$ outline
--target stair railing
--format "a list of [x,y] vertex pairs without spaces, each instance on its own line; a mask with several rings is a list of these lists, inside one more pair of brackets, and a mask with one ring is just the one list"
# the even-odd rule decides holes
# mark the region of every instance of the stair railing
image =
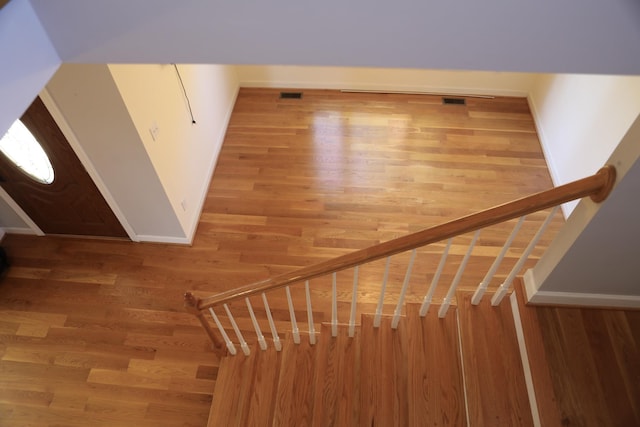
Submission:
[[[275,349],[279,351],[282,347],[267,297],[267,292],[285,287],[294,343],[300,343],[300,338],[289,286],[304,282],[310,345],[315,343],[315,332],[309,287],[309,280],[328,275],[332,275],[331,328],[332,336],[336,336],[338,330],[336,273],[345,269],[354,268],[353,290],[348,323],[350,337],[354,334],[358,281],[358,267],[380,259],[387,258],[384,276],[374,319],[374,326],[379,326],[389,271],[390,256],[412,250],[411,258],[393,315],[392,328],[397,327],[417,249],[435,243],[447,241],[429,288],[422,302],[420,316],[426,315],[449,253],[452,239],[463,234],[474,232],[473,238],[441,305],[437,316],[443,318],[446,314],[479,235],[484,228],[518,218],[517,222],[497,257],[472,297],[472,304],[479,304],[493,277],[521,227],[525,217],[529,214],[553,208],[491,300],[492,305],[498,305],[507,293],[513,280],[521,270],[561,204],[588,196],[596,203],[604,201],[614,186],[616,175],[614,167],[609,165],[602,168],[594,175],[472,214],[448,222],[322,262],[245,286],[203,298],[198,298],[191,292],[185,293],[185,307],[197,317],[217,351],[223,351],[223,340],[227,350],[232,355],[236,354],[235,344],[229,337],[215,310],[223,307],[231,326],[245,355],[250,353],[249,347],[229,308],[231,302],[244,300],[250,315],[260,348],[264,350],[267,346],[249,297],[261,294]],[[216,333],[207,317],[207,313],[211,315],[212,319],[220,334]]]

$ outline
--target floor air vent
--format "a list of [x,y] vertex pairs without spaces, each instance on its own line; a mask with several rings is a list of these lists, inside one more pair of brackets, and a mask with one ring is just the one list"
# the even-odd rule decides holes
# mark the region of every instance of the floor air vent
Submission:
[[301,99],[302,97],[302,92],[281,92],[280,95],[280,99]]
[[456,105],[466,105],[466,100],[463,98],[457,98],[443,97],[442,100],[445,105],[449,104]]

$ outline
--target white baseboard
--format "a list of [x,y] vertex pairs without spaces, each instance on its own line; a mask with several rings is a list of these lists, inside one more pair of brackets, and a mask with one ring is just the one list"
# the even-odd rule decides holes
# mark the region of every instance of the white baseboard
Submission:
[[[141,242],[160,243],[164,243],[184,245],[190,245],[191,243],[190,239],[183,237],[183,238],[172,236],[137,235],[138,240],[137,241]],[[35,231],[29,228],[17,227],[4,227],[0,229],[0,241],[5,234],[37,235],[41,235]]]
[[37,232],[37,231],[30,228],[22,227],[3,227],[2,232],[3,230],[3,238],[5,234],[11,234],[32,235],[43,235]]
[[551,177],[554,186],[557,186],[561,184],[557,170],[550,154],[549,146],[551,145],[549,140],[546,136],[545,132],[541,125],[542,120],[536,106],[535,100],[530,93],[527,97],[530,110],[534,120],[534,123],[543,152]]
[[464,399],[464,403],[466,419],[466,425],[469,426],[470,422],[469,409],[466,379],[464,361],[463,352],[460,323],[459,312],[456,307],[455,313],[456,319],[456,324],[458,339],[458,345],[462,378],[463,384]]
[[514,324],[524,373],[526,387],[529,399],[533,422],[535,427],[540,427],[541,423],[539,411],[534,387],[532,377],[532,373],[523,329],[522,322],[517,300],[516,292],[514,290],[510,297],[510,303],[514,320]]
[[[534,119],[534,123],[543,153],[544,158],[554,186],[556,187],[565,183],[560,180],[560,175],[551,155],[551,151],[550,148],[552,144],[548,137],[547,137],[541,124],[542,120],[536,106],[535,100],[531,94],[527,94],[527,98],[531,113]],[[564,218],[567,219],[573,209],[573,203],[568,204],[564,203],[561,207]]]
[[44,235],[44,233],[35,223],[2,187],[0,187],[0,197],[7,205],[13,209],[13,210],[26,226],[24,227],[4,227],[4,229],[7,233],[22,234]]
[[[208,179],[203,187],[202,192],[197,203],[197,212],[199,213],[195,221],[193,221],[187,233],[188,244],[192,244],[200,219],[209,190],[210,185],[226,135],[231,116],[240,90],[240,85],[238,85],[232,98],[224,119],[224,124],[217,138],[216,139],[217,149],[212,157],[208,168],[207,175]],[[142,238],[142,235],[137,237]]]
[[138,242],[161,243],[175,244],[182,245],[191,245],[192,241],[190,238],[186,237],[164,236],[146,235],[137,235]]
[[524,274],[524,282],[526,293],[527,301],[533,304],[567,306],[577,306],[599,308],[625,308],[640,309],[640,296],[636,295],[618,295],[587,293],[544,291],[539,291],[539,284],[535,283],[531,269]]
[[525,97],[529,94],[524,91],[503,89],[485,88],[469,88],[413,85],[394,85],[374,83],[352,83],[329,81],[295,81],[285,80],[281,81],[267,80],[250,80],[240,82],[240,87],[255,88],[307,89],[347,90],[360,91],[421,93],[428,94],[455,95],[500,96],[519,97]]

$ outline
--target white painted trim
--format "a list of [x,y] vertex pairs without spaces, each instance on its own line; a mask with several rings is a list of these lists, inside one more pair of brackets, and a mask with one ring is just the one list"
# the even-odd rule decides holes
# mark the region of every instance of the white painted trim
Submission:
[[534,275],[533,269],[527,269],[523,276],[523,281],[525,293],[525,297],[527,301],[530,301],[531,297],[538,292],[539,284],[536,283]]
[[469,427],[470,425],[469,407],[468,400],[467,388],[465,371],[464,360],[463,348],[462,343],[460,322],[459,315],[459,311],[457,306],[455,310],[456,321],[458,340],[458,344],[460,359],[460,363],[463,385],[463,389],[465,409],[466,421],[466,426]]
[[[558,186],[564,184],[560,179],[560,175],[551,155],[550,145],[552,145],[542,126],[542,120],[536,107],[537,103],[530,92],[527,96],[529,107],[534,120],[534,123],[543,153],[547,167],[551,177],[554,186]],[[566,203],[561,206],[564,219],[567,219],[572,210]]]
[[13,199],[1,186],[0,188],[0,196],[15,212],[25,223],[29,227],[27,228],[17,227],[19,228],[3,227],[8,232],[12,232],[19,233],[16,231],[8,231],[11,230],[27,230],[30,232],[23,232],[19,234],[31,234],[41,236],[45,234],[39,227]]
[[527,99],[531,113],[534,119],[534,123],[543,152],[546,161],[554,186],[557,186],[562,184],[559,178],[559,174],[550,154],[550,142],[541,124],[542,120],[536,106],[537,105],[531,93],[528,93]]
[[191,245],[192,241],[187,237],[164,236],[148,235],[137,235],[138,242],[163,243],[185,245]]
[[526,292],[527,301],[532,304],[549,305],[576,306],[600,308],[627,308],[640,309],[640,296],[636,295],[618,295],[587,293],[564,292],[548,291],[539,291],[539,284],[536,284],[532,270],[527,270],[524,276],[524,281]]
[[[192,244],[198,226],[200,222],[200,219],[209,189],[210,185],[226,135],[228,127],[240,88],[240,86],[238,85],[230,103],[224,119],[224,124],[217,138],[216,137],[217,150],[212,157],[209,165],[207,174],[208,180],[206,185],[203,185],[202,192],[199,198],[197,205],[198,218],[194,221],[192,223],[185,239],[187,240],[187,244]],[[138,237],[142,239],[142,235]]]
[[517,300],[516,292],[511,292],[510,301],[515,328],[520,354],[530,406],[533,422],[535,427],[541,427],[541,423],[539,411],[532,378],[532,373],[529,360],[519,308]]
[[54,100],[45,87],[40,93],[40,97],[69,143],[75,153],[93,181],[101,194],[129,237],[133,241],[140,241],[133,228],[130,224],[98,172],[89,158],[66,119]]
[[6,234],[5,230],[3,229],[5,228],[0,227],[0,243],[3,240]]
[[38,234],[36,231],[29,228],[23,227],[4,227],[3,230],[3,236],[4,238],[4,233],[9,234],[33,235],[38,235],[40,236],[44,234]]
[[481,89],[473,88],[448,87],[421,85],[395,85],[375,83],[369,83],[363,84],[346,82],[324,81],[295,81],[285,80],[281,81],[267,80],[249,80],[240,82],[240,87],[253,88],[308,89],[348,90],[361,91],[398,92],[404,92],[418,94],[457,95],[472,95],[526,97],[529,92],[516,90],[484,88]]

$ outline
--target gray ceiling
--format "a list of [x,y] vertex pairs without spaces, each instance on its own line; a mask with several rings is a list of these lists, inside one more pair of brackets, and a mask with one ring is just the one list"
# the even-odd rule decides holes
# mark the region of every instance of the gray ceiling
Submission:
[[119,0],[97,1],[75,0],[30,0],[64,62],[217,63],[376,66],[391,67],[572,73],[640,74],[640,2],[633,0],[547,0],[523,2],[508,0],[455,0],[451,1],[403,0],[380,2],[365,0],[326,0],[315,2],[284,0],[257,1],[253,0],[220,1],[186,0]]

